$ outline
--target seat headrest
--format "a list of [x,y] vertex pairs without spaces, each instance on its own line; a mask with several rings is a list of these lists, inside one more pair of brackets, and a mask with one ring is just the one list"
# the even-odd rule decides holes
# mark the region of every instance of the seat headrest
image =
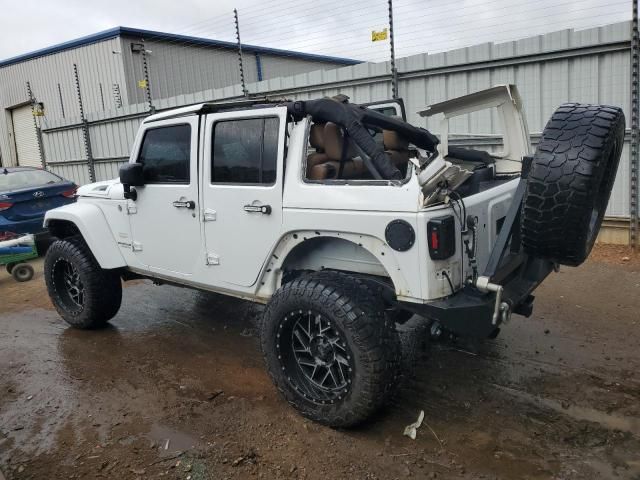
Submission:
[[409,145],[409,141],[400,136],[396,131],[383,129],[383,143],[386,150],[407,150]]
[[325,124],[319,123],[313,123],[310,130],[309,141],[310,145],[318,150],[324,150],[324,132]]

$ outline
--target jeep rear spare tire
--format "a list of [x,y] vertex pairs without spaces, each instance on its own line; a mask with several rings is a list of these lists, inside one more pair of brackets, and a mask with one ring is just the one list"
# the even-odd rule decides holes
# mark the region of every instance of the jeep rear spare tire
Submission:
[[48,250],[45,259],[44,272],[48,293],[56,309],[65,321],[75,328],[86,329],[95,328],[103,326],[117,313],[121,305],[122,289],[120,277],[118,271],[102,269],[81,237],[70,237],[65,239],[54,242]]
[[530,255],[551,260],[563,265],[578,266],[587,258],[594,244],[606,210],[615,178],[623,146],[625,123],[623,111],[617,107],[569,103],[559,107],[546,125],[535,153],[529,174],[522,210],[522,239],[525,250]]
[[388,319],[381,304],[367,284],[345,274],[322,272],[302,277],[285,284],[275,293],[266,309],[262,325],[261,342],[267,368],[276,386],[288,402],[308,418],[332,427],[348,427],[363,421],[385,403],[395,383],[401,355],[399,339],[394,326]]

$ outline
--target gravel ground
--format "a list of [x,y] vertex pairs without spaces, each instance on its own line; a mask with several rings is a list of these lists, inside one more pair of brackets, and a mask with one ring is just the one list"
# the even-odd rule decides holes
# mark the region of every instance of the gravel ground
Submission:
[[[0,469],[7,479],[170,478],[192,480],[234,478],[348,478],[361,479],[422,478],[640,479],[640,258],[625,249],[598,247],[587,264],[552,275],[539,289],[532,318],[514,317],[496,340],[460,340],[432,343],[414,359],[415,369],[391,406],[360,428],[342,431],[321,427],[298,416],[278,395],[263,367],[253,321],[260,313],[260,307],[220,296],[143,282],[127,283],[123,307],[108,329],[84,331],[69,329],[52,308],[43,283],[41,261],[35,263],[37,275],[30,283],[18,284],[0,271]],[[404,426],[414,421],[422,409],[426,418],[414,441],[402,435]]]

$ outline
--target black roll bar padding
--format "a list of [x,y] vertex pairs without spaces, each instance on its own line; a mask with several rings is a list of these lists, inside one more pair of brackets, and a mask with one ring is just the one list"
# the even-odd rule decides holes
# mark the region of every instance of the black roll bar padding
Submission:
[[415,127],[403,121],[366,108],[355,104],[341,103],[329,98],[323,98],[316,100],[286,102],[287,110],[297,121],[309,114],[316,122],[333,122],[344,128],[353,141],[365,155],[369,157],[375,169],[383,179],[392,180],[398,180],[402,178],[401,172],[393,163],[382,147],[372,138],[365,125],[367,124],[397,132],[416,146],[433,152],[440,140],[425,129]]

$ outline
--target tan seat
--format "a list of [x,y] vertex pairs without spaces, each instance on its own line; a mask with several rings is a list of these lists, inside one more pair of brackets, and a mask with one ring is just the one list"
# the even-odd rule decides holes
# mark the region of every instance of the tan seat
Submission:
[[390,158],[393,164],[405,175],[409,160],[409,141],[403,137],[400,136],[396,131],[390,130],[383,130],[383,142],[385,151]]
[[329,158],[324,152],[324,131],[325,123],[313,123],[310,129],[309,140],[311,147],[315,148],[316,152],[310,153],[307,157],[307,163],[306,170],[308,173],[308,178],[311,178],[310,172],[314,166],[327,162]]
[[310,127],[309,144],[319,152],[324,152],[324,133],[325,123],[315,123]]
[[[316,165],[309,169],[307,175],[310,180],[318,180],[337,179],[340,167],[340,163],[336,161],[329,161]],[[343,170],[343,178],[348,179],[352,179],[362,175],[366,168],[361,158],[354,158],[345,163]]]
[[408,150],[409,142],[405,138],[400,136],[396,131],[382,129],[383,137],[383,142],[385,150],[394,150],[401,151]]

